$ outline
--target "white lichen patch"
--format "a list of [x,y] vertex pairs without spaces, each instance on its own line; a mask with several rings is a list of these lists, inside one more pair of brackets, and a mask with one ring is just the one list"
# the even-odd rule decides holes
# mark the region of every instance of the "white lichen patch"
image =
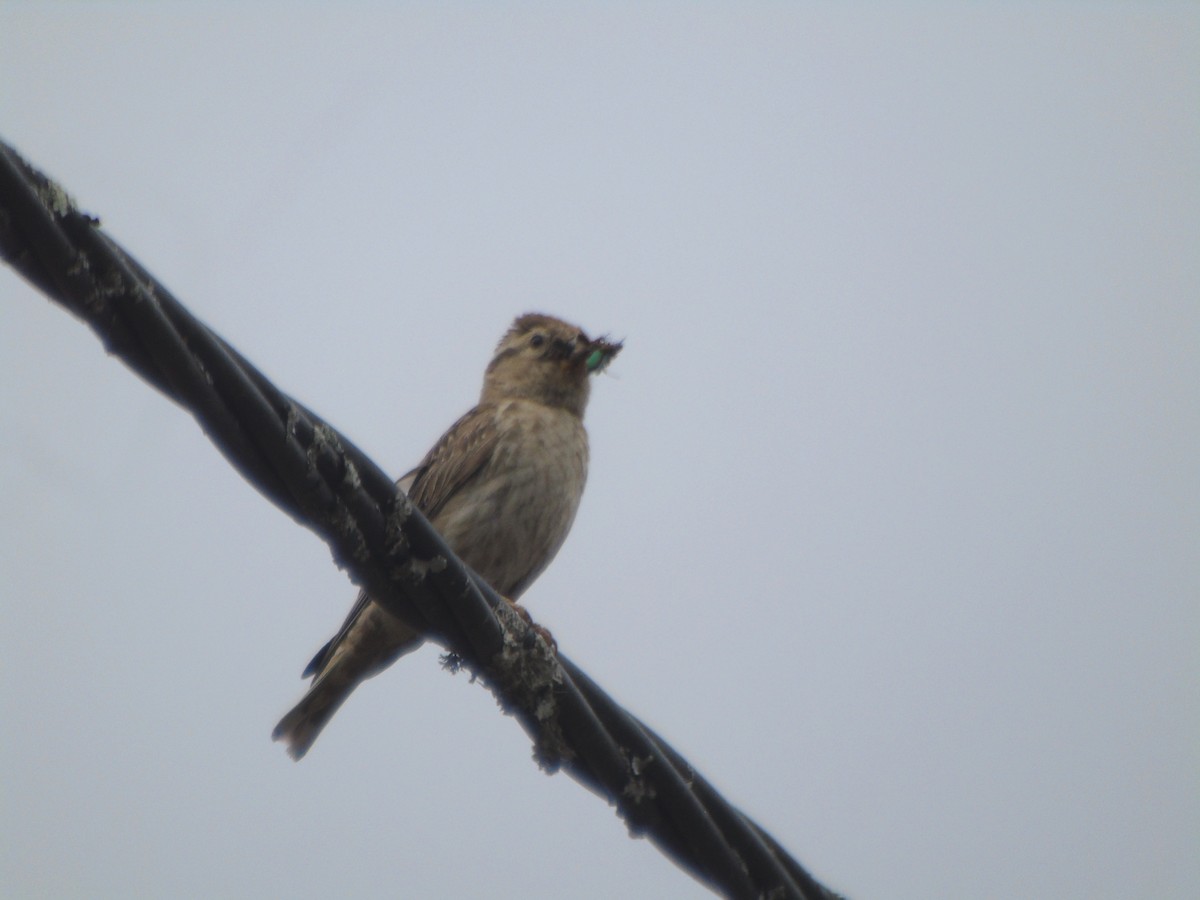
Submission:
[[627,765],[630,776],[622,790],[622,796],[636,803],[640,803],[654,798],[656,794],[653,784],[642,776],[655,761],[653,757],[639,757],[631,755],[628,760]]
[[57,217],[64,217],[78,210],[75,201],[59,184],[48,179],[40,188],[39,196],[43,204]]
[[342,456],[343,468],[343,482],[354,490],[359,490],[362,486],[361,477],[358,472],[356,465],[350,460]]
[[429,559],[424,560],[413,557],[400,569],[405,574],[415,583],[421,583],[429,572],[437,573],[443,571],[447,566],[447,560],[440,554]]
[[495,688],[498,702],[507,713],[513,707],[518,708],[535,721],[537,729],[534,746],[534,757],[540,767],[550,774],[575,756],[565,739],[558,721],[558,710],[554,692],[562,682],[562,670],[550,646],[508,604],[501,604],[495,611],[503,626],[505,646],[492,658],[490,675],[496,681]]

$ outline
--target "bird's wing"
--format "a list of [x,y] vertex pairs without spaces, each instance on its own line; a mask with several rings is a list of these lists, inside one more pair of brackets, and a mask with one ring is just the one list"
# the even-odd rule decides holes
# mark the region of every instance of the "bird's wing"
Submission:
[[490,405],[475,407],[451,426],[413,472],[401,479],[401,483],[410,478],[409,497],[428,519],[433,521],[448,501],[483,468],[492,455],[499,437],[495,408]]
[[[428,519],[432,520],[451,497],[466,483],[483,468],[492,453],[498,438],[494,408],[477,406],[456,421],[439,440],[416,468],[398,479],[397,484]],[[360,591],[355,603],[339,630],[317,653],[305,669],[302,677],[319,675],[370,602],[370,598],[365,591]]]

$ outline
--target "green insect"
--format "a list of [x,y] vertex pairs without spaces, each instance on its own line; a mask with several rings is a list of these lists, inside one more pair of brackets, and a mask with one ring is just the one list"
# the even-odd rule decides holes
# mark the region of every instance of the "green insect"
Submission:
[[603,370],[622,348],[622,342],[611,343],[601,339],[600,346],[596,347],[588,356],[585,363],[588,373]]

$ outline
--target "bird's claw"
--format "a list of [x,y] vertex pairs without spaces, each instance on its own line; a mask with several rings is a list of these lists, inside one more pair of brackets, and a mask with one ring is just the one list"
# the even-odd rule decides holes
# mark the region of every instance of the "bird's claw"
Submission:
[[553,654],[557,655],[557,643],[552,634],[547,628],[536,623],[532,618],[528,611],[517,602],[505,597],[505,599],[516,614],[528,625],[532,632],[536,634],[542,638],[550,649]]

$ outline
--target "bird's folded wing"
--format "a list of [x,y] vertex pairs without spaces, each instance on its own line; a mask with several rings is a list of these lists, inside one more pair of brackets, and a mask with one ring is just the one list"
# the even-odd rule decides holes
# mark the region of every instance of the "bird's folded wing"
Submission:
[[[482,469],[492,454],[498,438],[494,406],[475,407],[455,422],[427,454],[418,467],[398,479],[397,484],[428,519],[433,520],[449,499],[453,496]],[[357,600],[337,633],[319,650],[303,672],[303,677],[319,676],[342,640],[347,636],[371,601],[365,591],[360,591]]]

